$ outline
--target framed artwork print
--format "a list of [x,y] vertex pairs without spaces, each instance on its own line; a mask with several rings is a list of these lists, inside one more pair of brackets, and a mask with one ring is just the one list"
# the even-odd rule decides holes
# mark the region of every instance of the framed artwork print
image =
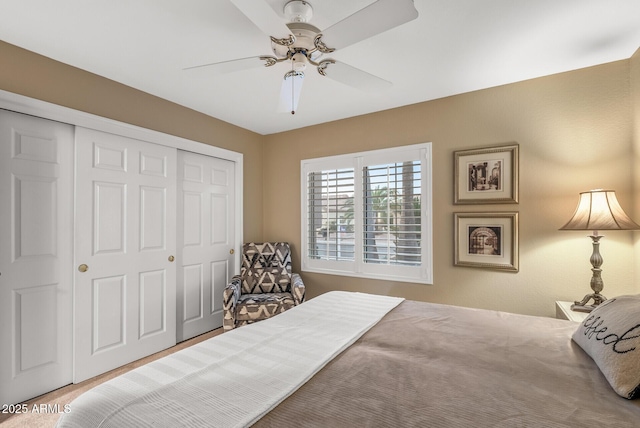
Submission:
[[518,212],[488,213],[454,213],[455,233],[455,255],[454,266],[460,266],[475,267],[518,272],[518,262]]
[[510,144],[486,148],[454,151],[455,189],[454,204],[518,203],[518,174],[519,144]]

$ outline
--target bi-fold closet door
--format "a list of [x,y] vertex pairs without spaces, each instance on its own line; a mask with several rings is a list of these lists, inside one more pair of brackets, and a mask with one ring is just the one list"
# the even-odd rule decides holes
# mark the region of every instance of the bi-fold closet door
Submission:
[[73,382],[78,382],[158,351],[222,325],[222,290],[235,270],[235,162],[184,151],[169,146],[0,110],[0,295],[0,403],[17,403]]

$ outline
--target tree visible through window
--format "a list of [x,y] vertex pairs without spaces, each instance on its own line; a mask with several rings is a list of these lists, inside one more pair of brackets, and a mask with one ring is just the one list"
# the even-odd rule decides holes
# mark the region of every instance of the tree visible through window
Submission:
[[421,186],[420,161],[406,161],[401,163],[387,164],[363,167],[364,199],[364,247],[363,256],[366,263],[419,265],[421,257],[420,250],[421,213],[420,190]]

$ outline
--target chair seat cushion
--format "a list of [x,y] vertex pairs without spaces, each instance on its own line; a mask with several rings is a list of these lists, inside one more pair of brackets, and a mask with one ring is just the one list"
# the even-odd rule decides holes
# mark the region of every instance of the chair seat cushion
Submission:
[[295,302],[291,293],[263,293],[261,294],[242,294],[236,306],[236,319],[239,321],[255,321],[262,320],[283,312],[295,306]]

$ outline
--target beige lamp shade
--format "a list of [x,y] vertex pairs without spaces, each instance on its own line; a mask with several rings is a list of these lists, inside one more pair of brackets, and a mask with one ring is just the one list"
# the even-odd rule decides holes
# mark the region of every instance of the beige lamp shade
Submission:
[[618,202],[614,191],[598,189],[580,193],[580,198],[576,209],[572,217],[560,230],[633,230],[640,229],[640,225],[636,224],[624,211]]

